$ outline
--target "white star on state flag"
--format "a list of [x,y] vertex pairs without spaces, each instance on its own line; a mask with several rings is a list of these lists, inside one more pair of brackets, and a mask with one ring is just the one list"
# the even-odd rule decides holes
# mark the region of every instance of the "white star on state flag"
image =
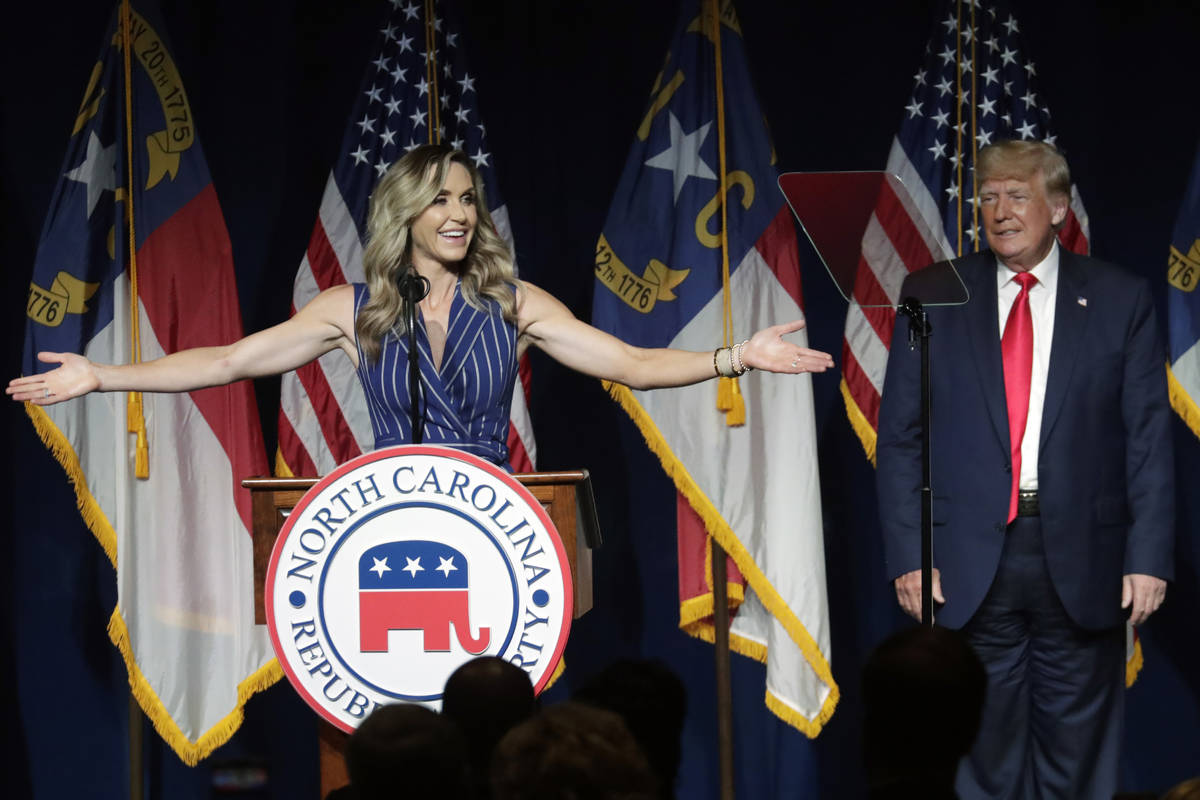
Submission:
[[415,578],[416,572],[425,570],[420,564],[420,558],[413,558],[405,557],[406,562],[406,566],[402,568],[402,571],[406,571],[410,573],[411,576]]
[[439,566],[435,569],[438,571],[443,571],[444,577],[448,577],[449,571],[456,571],[457,567],[453,563],[453,557],[445,558],[439,556]]
[[85,161],[64,175],[69,179],[86,184],[87,213],[90,218],[103,190],[114,191],[116,186],[116,143],[107,147],[102,146],[94,131],[90,131]]
[[669,127],[670,145],[668,149],[646,161],[645,165],[654,168],[664,169],[673,172],[674,198],[676,203],[681,190],[687,178],[692,176],[715,180],[717,177],[701,157],[700,152],[712,122],[706,123],[691,133],[685,134],[679,121],[673,112],[669,112]]
[[382,578],[383,573],[391,570],[387,563],[387,556],[381,559],[372,557],[374,565],[368,570],[377,573],[378,577]]

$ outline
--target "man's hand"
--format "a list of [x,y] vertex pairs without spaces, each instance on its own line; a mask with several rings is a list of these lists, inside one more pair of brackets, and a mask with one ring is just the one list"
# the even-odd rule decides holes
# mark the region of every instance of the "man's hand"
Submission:
[[[921,620],[922,599],[921,594],[921,570],[916,570],[904,574],[895,579],[894,583],[898,600],[904,611],[919,621]],[[945,602],[940,585],[940,571],[935,567],[932,571],[932,596],[935,602],[940,604]]]
[[1141,624],[1159,608],[1165,597],[1166,589],[1166,581],[1156,577],[1142,574],[1125,574],[1123,578],[1123,587],[1121,608],[1130,608],[1130,622],[1135,626]]

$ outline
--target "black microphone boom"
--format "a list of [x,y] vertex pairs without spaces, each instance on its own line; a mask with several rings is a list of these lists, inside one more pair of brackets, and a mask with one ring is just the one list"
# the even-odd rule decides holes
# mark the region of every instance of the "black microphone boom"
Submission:
[[423,429],[420,403],[423,393],[420,379],[419,360],[416,337],[417,308],[420,301],[428,295],[431,287],[428,279],[409,267],[400,276],[397,283],[403,302],[402,312],[406,319],[408,342],[408,380],[410,400],[410,420],[413,444],[420,444],[423,440]]

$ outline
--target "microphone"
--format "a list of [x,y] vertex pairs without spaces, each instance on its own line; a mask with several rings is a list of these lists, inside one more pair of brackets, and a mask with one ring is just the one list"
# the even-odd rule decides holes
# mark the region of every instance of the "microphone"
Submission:
[[430,281],[410,267],[398,277],[397,286],[403,302],[402,312],[406,318],[408,346],[408,384],[410,400],[410,421],[413,444],[421,444],[423,440],[422,414],[420,408],[424,392],[420,377],[416,333],[417,309],[418,303],[429,294],[431,286]]
[[397,280],[398,289],[403,299],[413,304],[419,303],[429,294],[431,285],[429,280],[411,268],[404,271]]

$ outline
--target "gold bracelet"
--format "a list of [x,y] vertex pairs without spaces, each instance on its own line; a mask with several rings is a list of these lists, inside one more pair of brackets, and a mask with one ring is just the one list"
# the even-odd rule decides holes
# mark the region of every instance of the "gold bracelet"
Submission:
[[739,375],[733,364],[733,348],[729,347],[723,347],[718,349],[714,355],[714,364],[719,377],[733,378]]

